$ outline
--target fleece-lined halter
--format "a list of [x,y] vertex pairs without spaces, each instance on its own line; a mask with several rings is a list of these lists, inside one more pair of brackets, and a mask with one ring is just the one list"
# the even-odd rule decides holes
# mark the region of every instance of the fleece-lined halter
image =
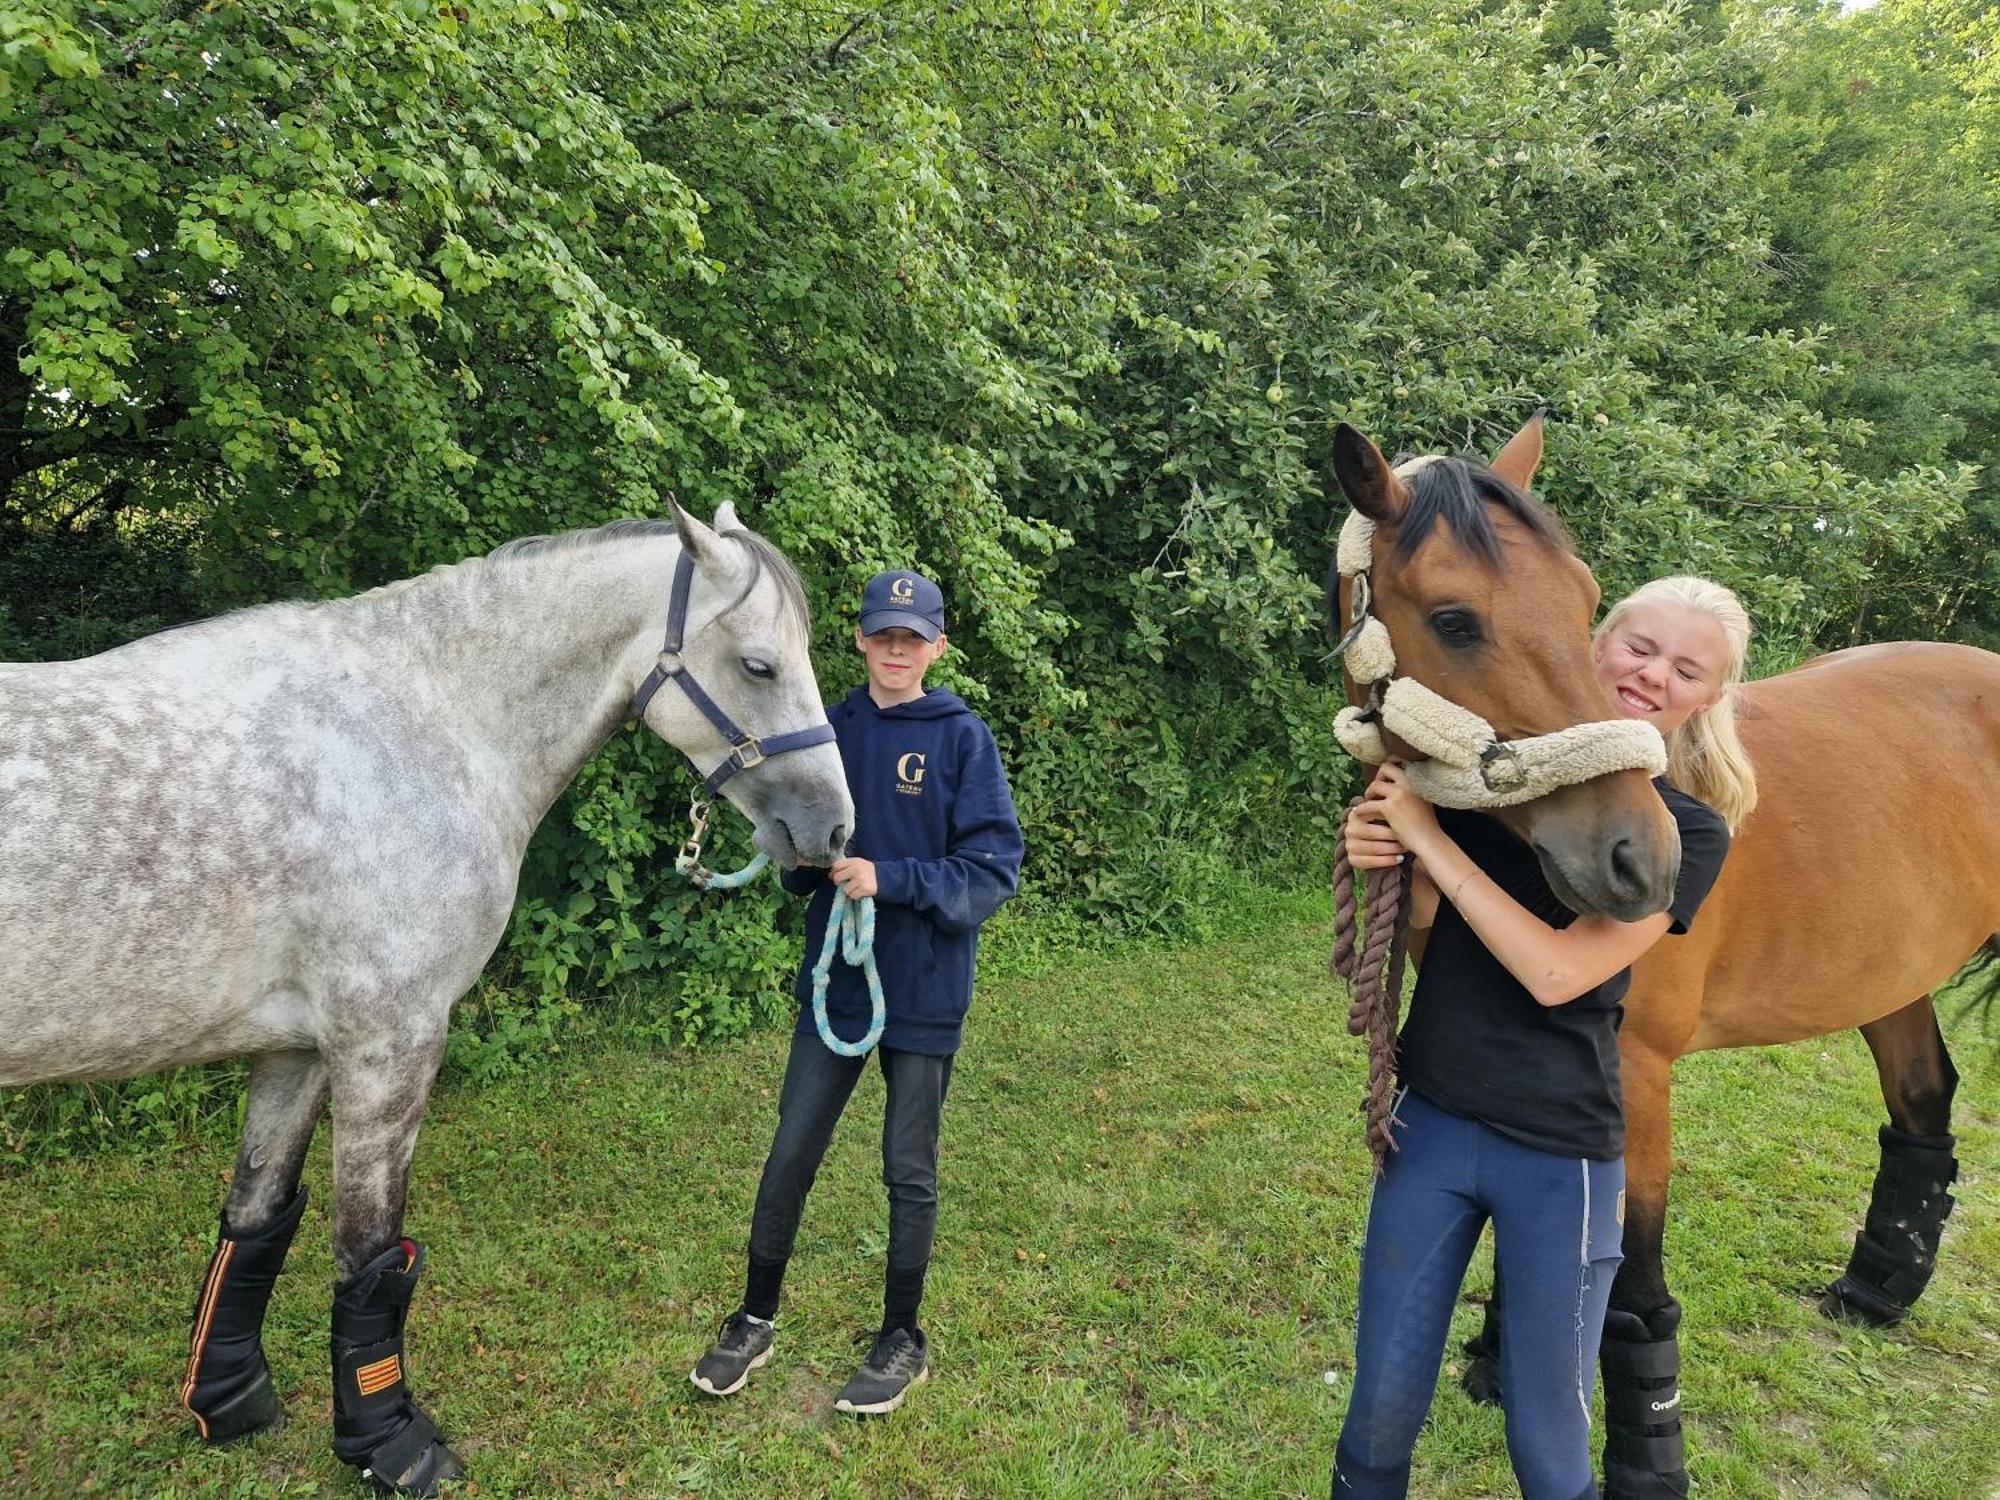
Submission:
[[[1489,722],[1408,677],[1395,677],[1396,658],[1386,625],[1371,612],[1370,570],[1375,526],[1357,510],[1345,521],[1338,543],[1337,568],[1350,587],[1349,629],[1335,648],[1353,679],[1368,686],[1368,702],[1341,709],[1333,724],[1337,739],[1358,761],[1377,766],[1389,757],[1385,731],[1425,756],[1406,768],[1411,787],[1432,804],[1457,809],[1494,809],[1531,801],[1556,789],[1629,768],[1663,775],[1668,761],[1664,739],[1652,724],[1632,719],[1591,721],[1539,736],[1503,741]],[[1406,478],[1432,458],[1418,458],[1396,468],[1397,478]]]

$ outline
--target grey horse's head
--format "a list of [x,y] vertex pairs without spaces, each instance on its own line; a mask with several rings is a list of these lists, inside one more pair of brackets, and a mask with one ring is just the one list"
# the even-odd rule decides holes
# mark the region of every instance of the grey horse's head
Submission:
[[[675,506],[675,523],[681,544],[696,566],[681,658],[690,677],[742,731],[762,741],[827,723],[810,656],[810,625],[806,596],[795,571],[777,548],[742,525],[726,502],[709,527]],[[756,825],[755,845],[780,865],[826,864],[841,856],[854,827],[854,811],[838,749],[831,741],[770,756],[730,776],[720,791]],[[669,684],[653,696],[643,715],[649,728],[683,752],[705,777],[730,756],[730,743],[684,692]]]

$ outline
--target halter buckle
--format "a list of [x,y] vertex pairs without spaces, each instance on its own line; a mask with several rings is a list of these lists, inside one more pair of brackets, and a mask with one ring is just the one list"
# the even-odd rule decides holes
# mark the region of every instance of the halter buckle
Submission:
[[1350,626],[1331,651],[1329,659],[1338,659],[1356,642],[1370,618],[1371,591],[1366,572],[1354,575],[1351,580]]
[[1528,771],[1516,750],[1506,742],[1495,740],[1482,749],[1479,758],[1479,774],[1482,782],[1489,791],[1504,792],[1518,788],[1526,782]]
[[766,758],[760,741],[753,737],[746,737],[743,741],[732,746],[732,752],[740,770],[748,770],[760,765]]

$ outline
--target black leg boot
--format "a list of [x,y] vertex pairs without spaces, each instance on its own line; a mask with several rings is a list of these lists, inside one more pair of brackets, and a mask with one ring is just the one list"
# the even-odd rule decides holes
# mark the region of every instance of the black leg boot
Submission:
[[1488,1301],[1480,1333],[1461,1347],[1468,1361],[1461,1377],[1461,1387],[1476,1404],[1495,1406],[1503,1404],[1499,1360],[1502,1331],[1501,1283],[1497,1269],[1493,1291]]
[[302,1187],[269,1225],[252,1234],[232,1234],[225,1214],[219,1224],[218,1245],[204,1278],[193,1314],[189,1359],[180,1391],[181,1402],[193,1415],[204,1438],[211,1443],[226,1443],[282,1424],[282,1409],[272,1385],[261,1342],[261,1330],[270,1297],[305,1208],[308,1192]]
[[1679,1500],[1690,1493],[1681,1420],[1680,1366],[1677,1333],[1682,1308],[1671,1301],[1644,1318],[1619,1309],[1608,1310],[1600,1354],[1606,1412],[1605,1500]]
[[1949,1190],[1957,1174],[1954,1135],[1920,1136],[1885,1125],[1880,1128],[1881,1159],[1863,1229],[1858,1233],[1846,1272],[1829,1287],[1819,1306],[1828,1317],[1876,1326],[1889,1326],[1903,1321],[1932,1276],[1943,1227],[1955,1203]]
[[409,1305],[422,1269],[423,1250],[415,1241],[403,1240],[335,1287],[331,1346],[335,1400],[333,1445],[336,1456],[386,1491],[435,1496],[440,1482],[463,1476],[462,1468],[429,1418],[414,1404],[405,1381],[403,1333]]

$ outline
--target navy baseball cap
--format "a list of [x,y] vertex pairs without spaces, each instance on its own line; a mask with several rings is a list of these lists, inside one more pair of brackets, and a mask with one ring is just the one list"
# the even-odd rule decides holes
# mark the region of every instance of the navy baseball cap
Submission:
[[943,596],[937,585],[921,575],[906,569],[879,573],[869,580],[863,592],[858,626],[864,636],[898,627],[910,629],[928,641],[935,641],[945,628]]

